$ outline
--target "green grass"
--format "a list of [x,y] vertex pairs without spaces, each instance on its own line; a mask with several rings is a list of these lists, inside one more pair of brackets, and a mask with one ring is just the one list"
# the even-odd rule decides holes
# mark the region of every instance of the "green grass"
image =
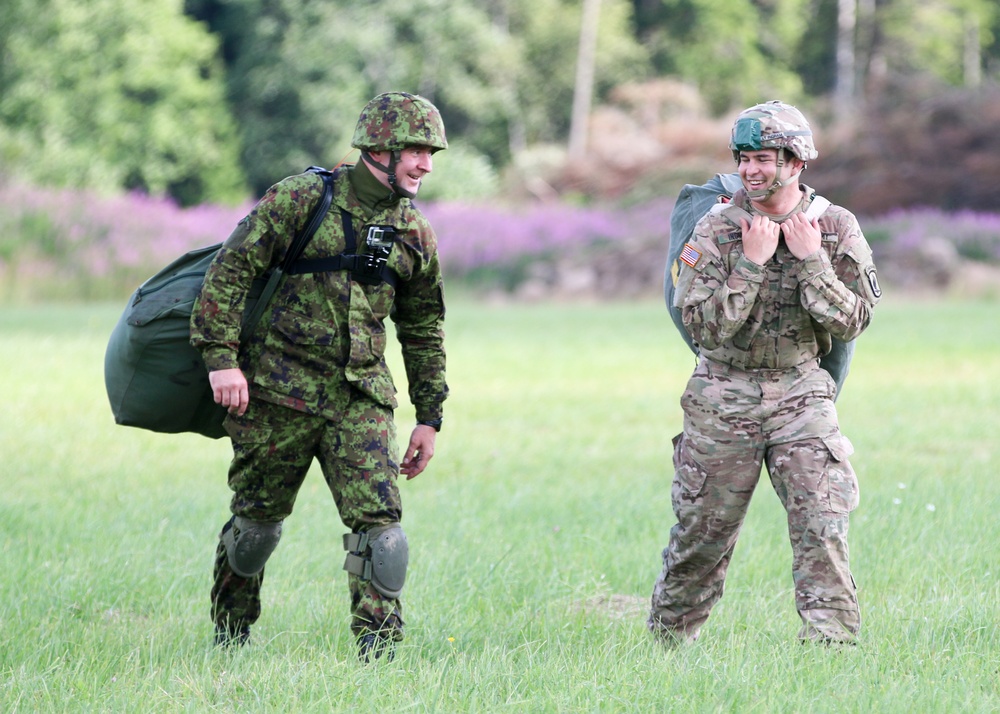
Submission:
[[[389,712],[987,712],[1000,710],[1000,518],[1000,438],[1000,334],[996,302],[885,302],[861,342],[839,409],[843,430],[854,441],[863,502],[851,521],[852,562],[863,610],[862,643],[848,651],[799,646],[783,511],[764,477],[734,557],[725,595],[695,646],[667,653],[651,642],[644,628],[645,609],[670,527],[670,439],[680,428],[679,396],[693,364],[660,304],[491,306],[455,299],[448,321],[451,399],[431,470],[402,486],[411,563],[405,595],[407,636],[394,664],[359,666],[350,640],[340,521],[318,473],[310,474],[268,570],[262,616],[250,647],[229,654],[212,648],[207,593],[217,530],[227,517],[229,444],[188,435],[157,435],[113,425],[103,389],[103,349],[120,306],[0,308],[0,405],[0,712],[384,711]],[[402,407],[401,434],[407,435],[413,412]]]

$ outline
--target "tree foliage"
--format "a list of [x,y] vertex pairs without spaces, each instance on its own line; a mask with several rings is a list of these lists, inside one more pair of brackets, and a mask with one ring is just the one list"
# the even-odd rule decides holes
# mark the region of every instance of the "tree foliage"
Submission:
[[723,112],[773,97],[782,97],[794,102],[801,94],[801,81],[793,70],[795,49],[804,29],[802,0],[778,0],[756,2],[749,0],[662,0],[642,4],[645,14],[640,17],[639,35],[653,54],[654,67],[658,74],[678,76],[694,83],[701,91],[715,112]]
[[169,194],[182,202],[240,200],[246,191],[237,165],[236,137],[225,99],[214,39],[183,13],[177,0],[91,0],[85,4],[72,0],[7,0],[0,40],[4,59],[0,76],[0,155],[6,172],[45,184],[112,189],[136,189],[159,195]]
[[[5,174],[48,184],[140,190],[190,203],[241,198],[313,163],[332,165],[351,154],[350,140],[360,108],[379,91],[402,90],[424,94],[442,109],[453,149],[441,162],[455,179],[449,184],[443,171],[433,182],[442,196],[491,191],[499,170],[534,146],[548,151],[565,143],[569,132],[582,8],[580,0],[274,0],[2,0],[0,10],[0,156]],[[931,77],[949,87],[1000,81],[1000,11],[995,0],[601,0],[594,84],[595,104],[607,103],[616,88],[659,78],[697,89],[715,118],[764,99],[780,98],[820,110],[828,104],[841,72],[852,71],[858,102],[874,103],[885,89],[904,78]],[[846,71],[837,61],[838,7],[855,8],[853,62]]]
[[981,66],[984,53],[992,45],[995,33],[1000,32],[1000,11],[995,0],[896,0],[881,7],[877,19],[885,42],[884,53],[890,73],[906,75],[928,74],[954,86],[968,84],[966,53],[972,51]]
[[[568,0],[496,0],[486,3],[420,0],[404,3],[388,0],[311,2],[300,0],[189,0],[188,9],[222,37],[228,69],[229,95],[240,126],[244,150],[243,161],[254,189],[261,190],[277,178],[317,161],[332,162],[348,153],[356,119],[365,102],[380,91],[401,90],[422,94],[440,106],[452,142],[458,141],[468,155],[483,154],[496,166],[530,143],[562,140],[568,130],[580,12],[579,3]],[[629,4],[624,0],[604,0],[597,83],[605,90],[630,76],[646,73],[645,53],[632,34]]]

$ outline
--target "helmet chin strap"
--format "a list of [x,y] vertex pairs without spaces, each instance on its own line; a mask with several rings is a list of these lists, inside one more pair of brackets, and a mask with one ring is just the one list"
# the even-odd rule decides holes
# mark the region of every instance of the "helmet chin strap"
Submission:
[[772,196],[776,191],[786,185],[796,175],[790,173],[786,179],[781,178],[782,169],[787,165],[786,159],[785,149],[780,149],[776,163],[776,174],[774,179],[770,185],[764,189],[752,190],[747,190],[748,197],[755,200],[766,200]]
[[399,187],[395,170],[400,154],[398,151],[390,151],[390,159],[388,167],[381,164],[374,159],[368,151],[362,151],[361,154],[363,160],[370,166],[378,170],[387,175],[390,186],[394,193],[402,197],[411,199],[415,198],[416,194]]
[[785,165],[785,158],[784,149],[779,149],[776,164],[776,172],[775,177],[769,186],[763,189],[751,190],[747,189],[747,194],[751,199],[760,200],[766,200],[772,196],[776,191],[784,185],[781,178],[781,174],[782,170]]

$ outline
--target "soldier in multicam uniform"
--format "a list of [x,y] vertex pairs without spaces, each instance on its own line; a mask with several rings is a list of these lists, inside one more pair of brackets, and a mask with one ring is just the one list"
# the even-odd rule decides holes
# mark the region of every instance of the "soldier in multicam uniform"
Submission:
[[[261,610],[260,593],[265,563],[277,544],[312,459],[317,459],[349,534],[344,535],[352,620],[362,662],[391,657],[404,629],[400,599],[408,558],[397,478],[401,471],[409,480],[422,472],[432,457],[447,392],[442,327],[445,312],[436,237],[426,218],[411,202],[432,166],[432,153],[448,146],[439,110],[423,97],[393,91],[376,97],[362,110],[352,142],[361,152],[362,161],[334,169],[332,208],[295,265],[314,263],[319,271],[288,273],[249,342],[239,349],[241,318],[250,283],[280,261],[316,206],[325,184],[315,171],[289,177],[271,187],[231,235],[208,272],[192,316],[191,340],[204,357],[216,401],[229,409],[225,424],[235,451],[229,472],[232,517],[222,528],[216,554],[211,601],[218,645],[244,644]],[[386,316],[395,322],[417,421],[401,463],[398,456],[393,412],[397,393],[384,358]],[[322,269],[332,256],[341,263],[333,269]]]
[[848,565],[848,515],[859,503],[858,481],[848,459],[854,448],[840,431],[834,401],[836,387],[829,373],[819,367],[819,358],[831,349],[831,336],[849,342],[867,328],[881,293],[871,252],[855,217],[843,208],[831,205],[798,179],[807,162],[817,156],[808,122],[796,108],[777,101],[745,109],[735,121],[730,143],[743,185],[729,204],[719,203],[700,222],[684,250],[675,299],[686,327],[699,349],[700,359],[682,397],[684,429],[674,440],[672,502],[677,521],[663,555],[663,568],[652,595],[648,627],[668,645],[694,641],[723,592],[725,575],[763,464],[787,513],[796,604],[803,625],[797,636],[803,641],[853,643],[861,626],[856,587]]

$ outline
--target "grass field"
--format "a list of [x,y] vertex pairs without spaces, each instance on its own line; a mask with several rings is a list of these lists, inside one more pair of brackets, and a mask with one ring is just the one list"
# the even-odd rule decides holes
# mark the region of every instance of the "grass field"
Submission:
[[[660,304],[489,306],[454,299],[448,318],[449,378],[453,394],[430,471],[402,486],[411,563],[405,592],[407,639],[391,665],[360,666],[349,634],[340,522],[318,472],[308,478],[267,572],[263,616],[248,647],[229,653],[212,648],[207,596],[217,531],[227,517],[227,442],[156,434],[114,426],[103,390],[103,350],[121,306],[0,308],[0,348],[7,366],[0,374],[0,712],[945,712],[1000,711],[1000,438],[1000,304],[988,302],[885,302],[862,340],[839,407],[842,427],[854,443],[863,499],[851,522],[852,561],[864,617],[861,645],[843,652],[798,645],[784,513],[764,478],[731,566],[726,594],[694,646],[668,653],[649,640],[644,613],[670,527],[670,439],[680,428],[679,396],[693,364]],[[413,413],[400,409],[401,433],[408,433]]]

